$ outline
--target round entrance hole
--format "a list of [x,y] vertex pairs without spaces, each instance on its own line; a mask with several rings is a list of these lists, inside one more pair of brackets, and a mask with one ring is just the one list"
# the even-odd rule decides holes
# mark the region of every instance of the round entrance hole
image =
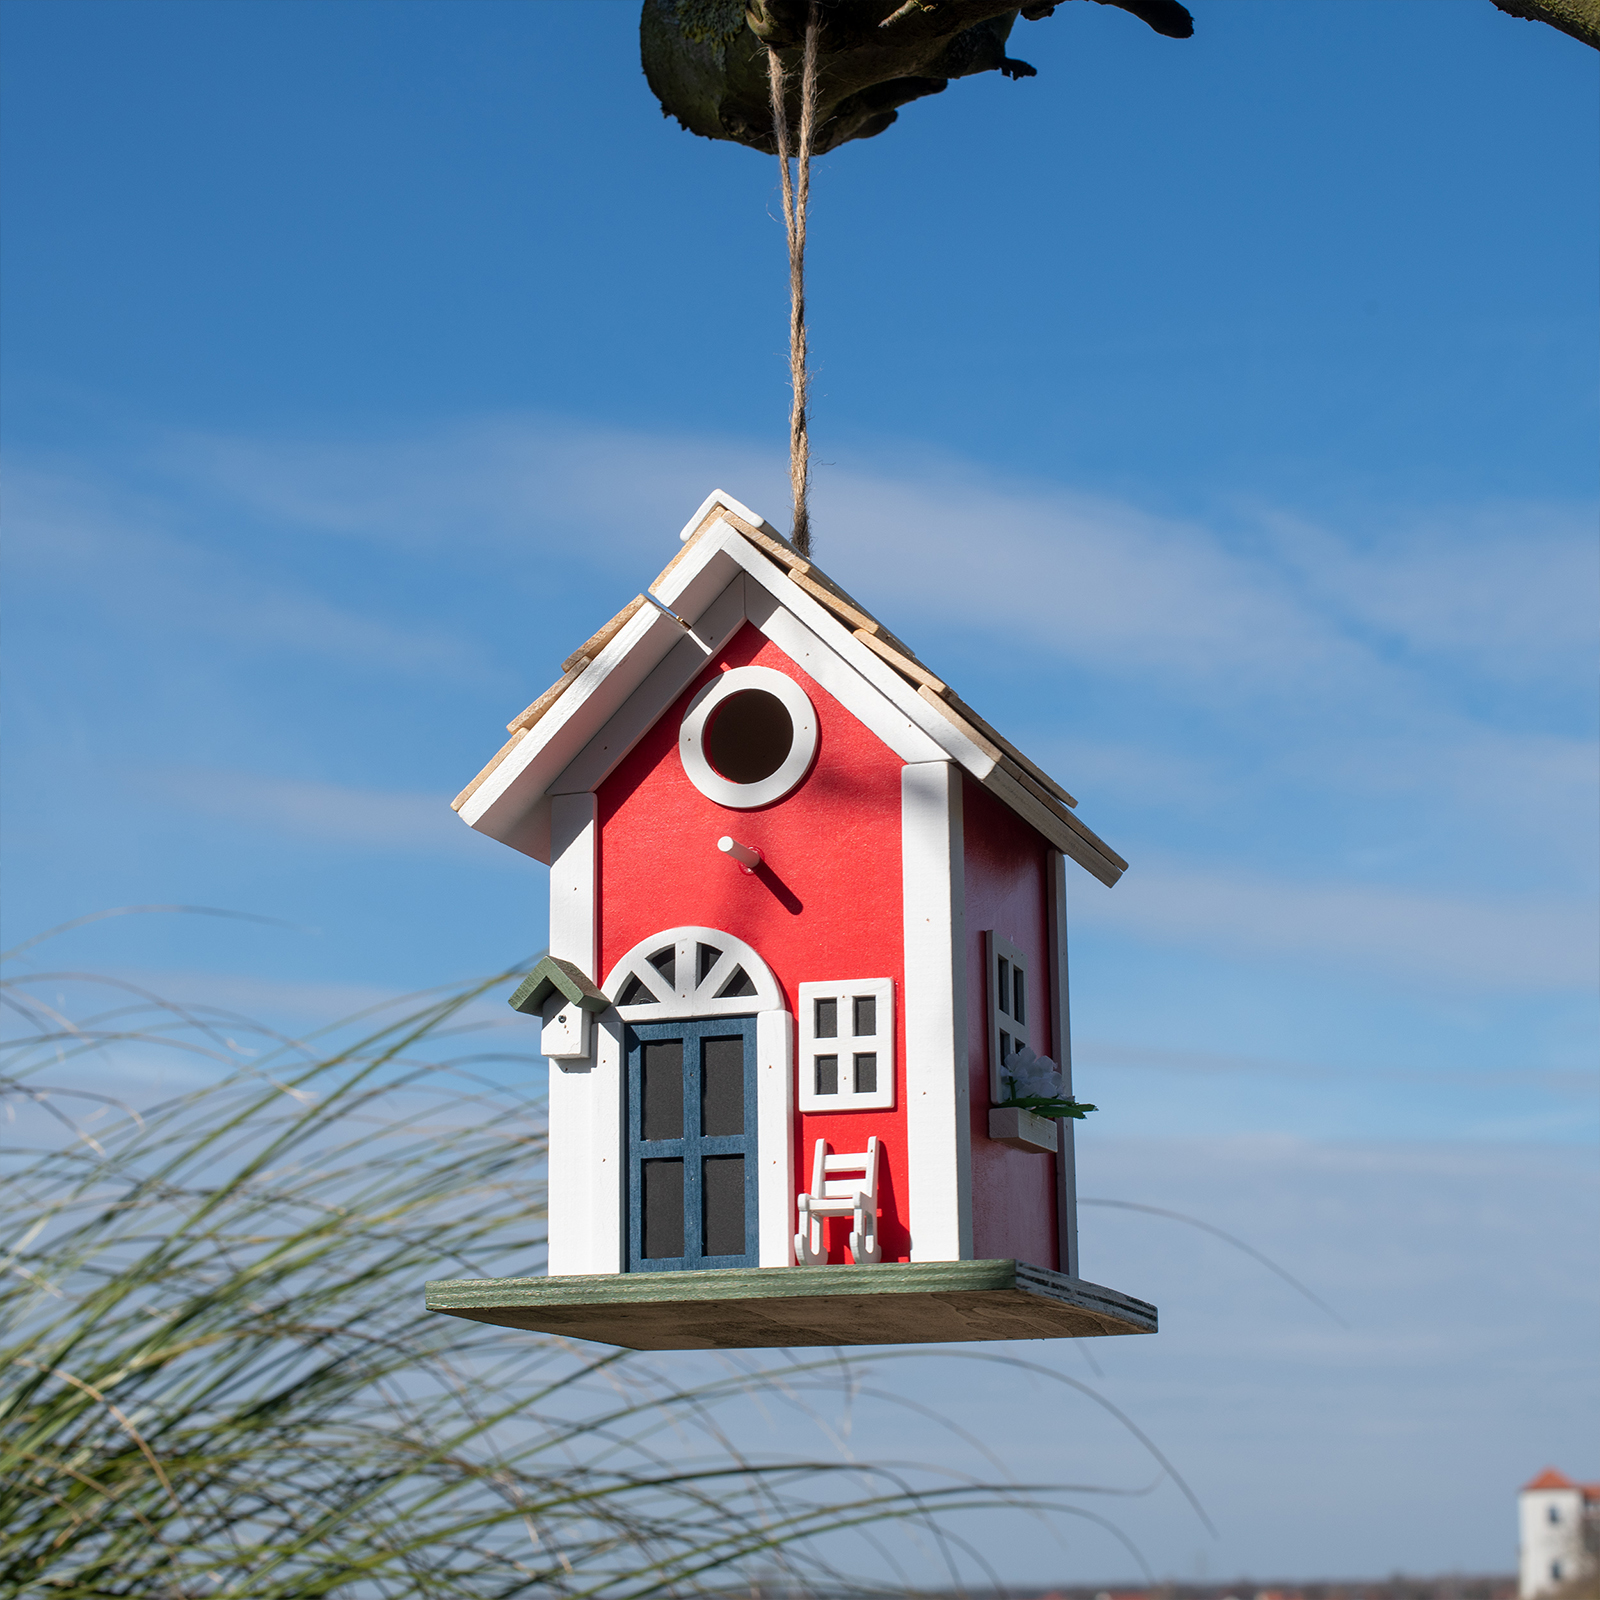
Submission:
[[789,710],[777,696],[761,689],[747,689],[730,694],[716,709],[703,738],[705,755],[716,774],[735,784],[754,784],[773,776],[788,758],[794,743],[794,726]]

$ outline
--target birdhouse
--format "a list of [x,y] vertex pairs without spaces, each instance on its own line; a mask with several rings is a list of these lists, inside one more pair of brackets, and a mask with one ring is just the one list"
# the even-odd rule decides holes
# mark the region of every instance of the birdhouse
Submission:
[[867,1343],[1154,1332],[1155,1307],[1081,1279],[1078,1261],[1069,1041],[1066,887],[1076,869],[1114,885],[1127,864],[1076,816],[1076,800],[974,711],[890,631],[750,510],[718,490],[696,512],[662,575],[564,662],[561,678],[509,725],[510,739],[454,802],[465,823],[550,868],[550,951],[511,999],[537,1025],[549,1064],[549,1277],[431,1283],[428,1304],[456,1315],[646,1348]]

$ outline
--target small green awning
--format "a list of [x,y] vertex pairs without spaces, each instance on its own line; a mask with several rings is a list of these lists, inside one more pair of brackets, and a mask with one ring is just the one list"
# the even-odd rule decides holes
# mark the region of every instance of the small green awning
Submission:
[[552,994],[560,994],[566,1001],[592,1013],[599,1013],[609,1008],[611,1002],[575,964],[546,954],[508,1000],[512,1008],[523,1013],[541,1015],[545,1003]]

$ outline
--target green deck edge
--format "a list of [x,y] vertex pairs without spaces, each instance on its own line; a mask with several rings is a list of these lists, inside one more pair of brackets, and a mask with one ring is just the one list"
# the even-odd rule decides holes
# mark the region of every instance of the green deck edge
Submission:
[[727,1348],[1100,1336],[1156,1332],[1157,1308],[1113,1289],[1013,1260],[996,1260],[655,1272],[500,1279],[439,1280],[426,1285],[427,1309],[489,1323],[648,1349]]

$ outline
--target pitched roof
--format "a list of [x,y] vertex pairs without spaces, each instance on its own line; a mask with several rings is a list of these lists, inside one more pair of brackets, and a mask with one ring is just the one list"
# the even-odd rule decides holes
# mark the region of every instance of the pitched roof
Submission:
[[[952,759],[1066,854],[1108,885],[1115,883],[1128,864],[1075,816],[1076,799],[964,702],[898,638],[760,517],[719,489],[710,494],[680,535],[683,545],[657,579],[564,661],[561,677],[506,726],[511,737],[452,804],[470,825],[543,860],[549,857],[549,795],[564,771],[594,735],[687,637],[695,641],[682,663],[698,670],[718,626],[701,626],[741,570],[863,679],[904,719],[909,759]],[[663,710],[689,680],[685,676],[659,708]],[[634,741],[656,720],[653,715],[633,732]]]
[[1576,1489],[1580,1486],[1557,1469],[1547,1468],[1534,1479],[1523,1486],[1522,1492],[1543,1490]]

